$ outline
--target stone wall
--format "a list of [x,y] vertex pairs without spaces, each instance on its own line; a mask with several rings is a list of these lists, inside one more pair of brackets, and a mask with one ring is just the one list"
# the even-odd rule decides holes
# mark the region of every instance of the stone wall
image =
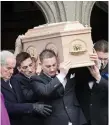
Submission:
[[64,21],[78,21],[83,24],[85,25],[89,25],[90,27],[90,18],[92,9],[95,2],[93,1],[36,1],[37,5],[39,5],[39,6],[43,12],[47,21],[47,23],[52,23]]

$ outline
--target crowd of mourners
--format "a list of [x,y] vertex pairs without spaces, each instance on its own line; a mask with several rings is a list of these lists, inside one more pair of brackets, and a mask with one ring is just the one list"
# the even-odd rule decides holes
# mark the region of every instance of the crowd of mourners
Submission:
[[108,65],[108,42],[104,40],[98,40],[94,45],[94,53],[90,54],[90,60],[94,61],[95,65],[87,67],[73,68],[67,69],[66,66],[61,66],[59,63],[58,57],[53,50],[47,49],[44,50],[40,53],[38,58],[32,57],[29,53],[25,52],[21,52],[16,56],[12,53],[6,50],[1,51],[0,54],[1,59],[0,62],[0,67],[1,73],[0,71],[1,81],[1,125],[108,125]]

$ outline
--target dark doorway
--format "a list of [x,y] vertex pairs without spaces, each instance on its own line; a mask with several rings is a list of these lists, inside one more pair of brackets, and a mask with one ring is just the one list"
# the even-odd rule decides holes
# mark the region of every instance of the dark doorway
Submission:
[[25,1],[2,1],[1,4],[1,49],[4,50],[14,50],[15,48],[15,41],[19,34],[20,35],[25,34],[25,32],[29,29],[42,24],[45,24],[46,22],[45,18],[43,13],[39,7],[35,2]]
[[102,39],[109,41],[108,40],[108,3],[107,1],[101,2],[103,1],[97,1],[94,5],[92,10],[90,22],[92,29],[92,39],[94,43],[99,40]]

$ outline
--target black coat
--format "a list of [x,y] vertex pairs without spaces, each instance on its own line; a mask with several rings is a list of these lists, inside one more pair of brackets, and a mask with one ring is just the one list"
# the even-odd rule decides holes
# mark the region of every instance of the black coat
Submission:
[[17,82],[18,82],[20,86],[23,93],[24,97],[27,103],[28,102],[36,102],[37,100],[37,98],[33,92],[31,86],[30,81],[31,83],[31,79],[28,78],[21,73],[19,73],[13,76],[15,77],[13,77],[16,81]]
[[31,78],[33,79],[32,84],[34,92],[35,92],[44,103],[51,104],[53,107],[53,111],[51,115],[44,121],[45,123],[45,125],[68,125],[68,122],[72,122],[73,125],[81,125],[85,123],[86,123],[84,116],[80,108],[80,106],[76,98],[75,93],[75,83],[74,79],[68,79],[66,86],[65,91],[62,85],[58,79],[57,77],[53,78],[53,79],[49,77],[43,73],[42,72],[39,76]]
[[[99,84],[96,83],[96,81],[91,75],[88,69],[86,68],[82,68],[78,69],[78,70],[75,75],[76,79],[76,94],[80,104],[83,110],[85,116],[87,120],[91,122],[91,125],[107,125],[108,123],[108,85],[107,80],[106,80],[103,78],[101,78],[101,80]],[[93,87],[94,88],[90,89],[88,84],[90,80],[91,81],[95,82],[94,83]]]
[[25,103],[25,98],[24,100],[23,95],[21,89],[19,85],[16,81],[15,79],[11,78],[10,83],[11,83],[12,87],[12,88],[10,87],[8,83],[10,82],[6,82],[2,79],[1,80],[1,92],[3,93],[4,97],[7,110],[8,111],[11,124],[12,125],[31,125],[31,122],[36,121],[37,121],[36,118],[34,119],[31,117],[33,109],[32,104],[33,103]]

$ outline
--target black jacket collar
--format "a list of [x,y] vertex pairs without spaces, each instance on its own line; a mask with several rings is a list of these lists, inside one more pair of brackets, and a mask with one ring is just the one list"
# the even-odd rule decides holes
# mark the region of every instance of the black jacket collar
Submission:
[[40,74],[40,78],[41,77],[47,81],[49,82],[53,79],[52,78],[44,73],[43,74],[43,70]]

